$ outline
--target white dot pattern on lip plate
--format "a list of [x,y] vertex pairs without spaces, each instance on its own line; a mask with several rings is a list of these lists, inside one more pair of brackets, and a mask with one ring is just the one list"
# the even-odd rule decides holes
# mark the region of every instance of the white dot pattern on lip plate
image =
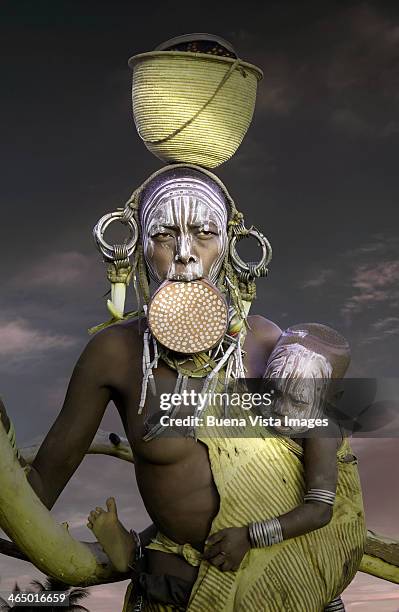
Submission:
[[216,293],[214,289],[204,282],[200,281],[193,281],[189,282],[171,282],[158,291],[151,302],[148,313],[148,322],[152,333],[159,342],[171,350],[183,353],[196,353],[207,350],[215,346],[225,333],[227,328],[228,316],[227,306],[223,298]]

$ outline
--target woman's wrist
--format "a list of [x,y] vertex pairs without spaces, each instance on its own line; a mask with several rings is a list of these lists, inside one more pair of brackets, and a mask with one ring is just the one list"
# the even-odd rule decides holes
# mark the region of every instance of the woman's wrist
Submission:
[[270,546],[282,542],[284,538],[283,537],[282,528],[278,518],[274,516],[274,518],[263,521],[251,523],[248,527],[249,540],[251,548],[261,548]]
[[140,535],[139,533],[134,531],[135,530],[130,530],[130,533],[134,539],[135,545],[134,561],[140,561],[143,557],[144,553],[143,552],[143,548],[141,540]]
[[141,560],[144,556],[143,549],[139,533],[134,531],[135,530],[130,530],[130,534],[132,538],[133,542],[133,546],[130,554],[130,558],[128,564],[128,568],[135,571],[135,564]]

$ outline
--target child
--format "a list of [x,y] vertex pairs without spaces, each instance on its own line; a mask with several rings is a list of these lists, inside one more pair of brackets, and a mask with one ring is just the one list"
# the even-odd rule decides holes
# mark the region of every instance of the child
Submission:
[[[283,514],[268,520],[253,523],[248,526],[227,528],[213,534],[207,541],[208,547],[203,557],[223,571],[238,569],[245,555],[250,549],[274,545],[319,529],[332,521],[335,502],[337,515],[342,512],[341,499],[336,499],[338,471],[343,463],[356,463],[356,458],[351,454],[349,444],[344,441],[338,426],[329,418],[329,435],[337,435],[340,437],[324,437],[322,427],[311,437],[300,436],[309,430],[307,424],[334,414],[335,402],[340,393],[339,381],[344,377],[350,361],[349,347],[344,338],[330,328],[316,324],[306,324],[293,327],[284,332],[269,358],[264,377],[272,384],[273,398],[270,414],[282,422],[273,428],[276,433],[289,438],[292,445],[302,446],[303,474],[306,485],[303,503]],[[354,558],[344,560],[349,564],[354,561],[353,570],[360,561],[364,528],[364,517],[360,506],[357,524],[358,532],[354,539]],[[344,610],[339,590],[325,610]],[[337,533],[336,544],[340,544],[339,537],[348,537],[342,531]],[[337,452],[340,447],[342,452],[346,448],[337,461]]]
[[[339,595],[355,575],[363,553],[365,530],[361,498],[354,458],[346,440],[322,437],[299,438],[307,427],[282,424],[270,438],[247,441],[244,453],[248,464],[248,453],[254,449],[254,464],[263,469],[264,497],[261,490],[256,494],[257,502],[252,502],[237,490],[240,473],[238,458],[236,479],[230,452],[219,452],[220,467],[215,473],[225,474],[220,482],[215,478],[221,501],[219,514],[214,521],[202,558],[210,563],[201,564],[199,581],[204,579],[213,567],[223,572],[242,571],[245,575],[234,592],[231,606],[238,606],[240,597],[244,600],[255,591],[260,594],[259,607],[267,611],[267,602],[280,595],[286,585],[285,604],[301,610],[301,597],[309,598],[308,588],[320,608],[329,602],[326,610],[344,610]],[[264,377],[274,382],[275,398],[272,407],[273,416],[305,419],[322,417],[322,409],[334,401],[333,383],[343,377],[349,363],[349,348],[344,338],[328,327],[315,324],[305,324],[288,329],[283,335],[269,358]],[[107,500],[108,513],[98,508],[89,515],[89,524],[116,568],[125,571],[135,548],[134,539],[118,521],[114,500]],[[238,439],[226,441],[238,454],[245,444]],[[313,558],[310,569],[315,574],[309,578],[309,564],[302,570],[297,563],[305,564],[308,557]],[[229,495],[234,501],[234,511],[224,512]],[[274,594],[271,587],[273,571],[280,585]],[[270,457],[262,462],[262,454],[271,449]],[[238,526],[228,526],[233,514]],[[281,455],[274,465],[270,458],[275,461],[277,450]],[[354,499],[347,499],[351,486]],[[281,561],[287,572],[281,575]],[[222,610],[234,609],[226,603]],[[280,482],[280,491],[276,490],[275,482]],[[261,515],[270,517],[266,520],[258,520]],[[287,507],[291,509],[287,512],[278,511]],[[316,531],[328,525],[324,532]],[[305,574],[311,582],[305,584]],[[223,522],[227,527],[217,529]],[[254,563],[258,571],[250,569]],[[321,535],[313,537],[311,531]],[[347,512],[346,503],[352,506]],[[333,519],[334,501],[336,514]],[[253,577],[258,574],[256,585]],[[325,545],[322,537],[325,532]]]

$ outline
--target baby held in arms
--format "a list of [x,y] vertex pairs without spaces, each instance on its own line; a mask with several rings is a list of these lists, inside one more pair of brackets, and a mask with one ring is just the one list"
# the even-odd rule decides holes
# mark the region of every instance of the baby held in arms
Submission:
[[[204,558],[224,570],[237,570],[248,548],[260,548],[308,533],[329,523],[332,519],[338,475],[337,452],[343,441],[339,426],[325,415],[333,416],[335,406],[341,392],[340,380],[344,377],[350,361],[350,350],[347,341],[333,329],[323,325],[310,323],[294,326],[285,331],[269,357],[264,377],[267,381],[273,399],[267,417],[273,416],[274,427],[269,429],[279,436],[290,438],[296,444],[302,447],[305,485],[306,493],[302,504],[282,515],[270,520],[222,530],[208,538]],[[315,421],[319,426],[328,422],[328,434],[323,426],[313,429]],[[221,551],[228,555],[228,562],[219,556]],[[349,453],[345,461],[351,461],[355,458]],[[311,437],[304,437],[309,430],[313,432]]]
[[[339,386],[338,381],[345,375],[350,359],[349,347],[345,339],[332,329],[318,324],[304,324],[290,328],[284,332],[269,358],[264,376],[272,385],[274,399],[270,408],[272,416],[280,419],[282,424],[273,428],[272,435],[289,438],[298,445],[303,456],[305,491],[303,503],[286,513],[264,521],[223,529],[212,535],[206,540],[203,558],[222,571],[233,571],[238,569],[246,553],[252,548],[268,547],[283,541],[303,535],[327,525],[332,520],[338,474],[337,452],[343,441],[341,435],[334,437],[322,437],[316,433],[311,437],[300,437],[309,429],[305,424],[308,419],[324,418],[326,408],[333,408]],[[106,501],[107,509],[97,508],[90,513],[88,523],[116,569],[122,572],[132,569],[140,543],[137,533],[128,531],[119,521],[115,501],[112,497]],[[350,454],[342,460],[349,462],[355,459]]]

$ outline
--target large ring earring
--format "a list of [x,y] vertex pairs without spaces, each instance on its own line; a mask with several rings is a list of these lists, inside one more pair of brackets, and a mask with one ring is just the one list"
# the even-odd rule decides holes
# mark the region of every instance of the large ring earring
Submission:
[[[111,284],[111,300],[107,300],[107,308],[114,319],[122,319],[124,315],[124,310],[126,295],[126,289],[130,282],[132,270],[129,259],[135,249],[138,238],[138,226],[136,221],[133,216],[133,210],[127,206],[123,209],[119,209],[115,212],[106,214],[97,223],[93,230],[93,234],[97,247],[102,254],[105,261],[110,263],[107,273],[108,279]],[[109,225],[118,220],[129,228],[129,240],[124,244],[111,245],[105,241],[104,234]]]
[[[114,262],[119,260],[121,255],[120,250],[121,248],[128,258],[133,254],[138,240],[138,228],[137,223],[133,216],[133,211],[129,206],[124,209],[119,209],[115,212],[109,213],[100,218],[93,230],[93,234],[97,247],[102,254],[105,261]],[[111,245],[105,241],[104,236],[106,230],[114,221],[119,221],[128,227],[129,231],[129,239],[125,245]]]
[[[265,236],[255,228],[252,228],[243,232],[239,231],[232,237],[229,248],[231,261],[235,270],[238,274],[239,280],[245,282],[257,278],[267,276],[268,272],[267,266],[270,262],[272,258],[272,248],[269,242]],[[262,258],[257,262],[244,262],[238,254],[236,248],[236,243],[243,238],[250,236],[255,237],[262,249]]]

